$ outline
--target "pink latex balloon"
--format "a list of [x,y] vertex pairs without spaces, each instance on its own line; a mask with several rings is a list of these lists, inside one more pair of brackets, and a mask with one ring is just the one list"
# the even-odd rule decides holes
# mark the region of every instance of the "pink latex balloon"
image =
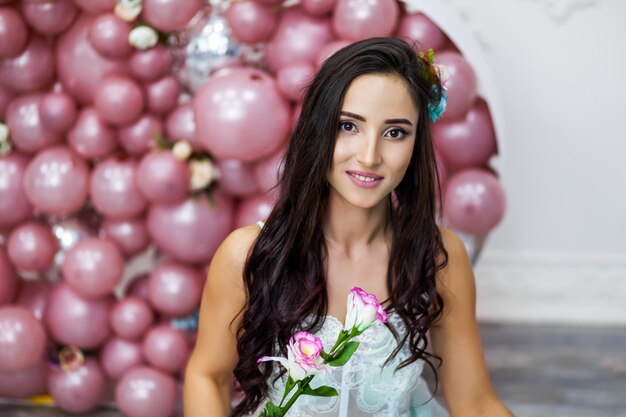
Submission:
[[22,14],[28,23],[36,32],[46,35],[56,35],[65,31],[71,24],[74,20],[78,11],[74,3],[70,0],[52,0],[50,1],[26,1],[22,2],[21,7]]
[[83,204],[87,196],[89,175],[86,163],[75,153],[66,147],[56,146],[42,151],[33,158],[28,166],[24,175],[23,182],[24,189],[30,202],[44,213],[55,214],[67,214],[79,209]]
[[255,174],[255,178],[261,192],[265,193],[273,189],[278,183],[280,176],[282,175],[283,161],[285,150],[286,149],[282,148],[279,151],[267,158],[258,162],[255,166],[254,170]]
[[129,341],[115,337],[108,340],[102,349],[101,354],[101,364],[106,374],[111,378],[116,380],[122,377],[122,375],[135,366],[143,365],[145,363],[143,357],[141,344],[136,342]]
[[441,121],[461,118],[467,112],[477,96],[477,79],[473,69],[469,63],[457,52],[452,52],[446,51],[436,55],[437,64],[445,65],[449,75],[449,79],[446,83],[448,99],[446,110],[443,115]]
[[47,361],[41,360],[38,364],[31,368],[16,372],[0,372],[0,397],[18,399],[25,399],[36,395],[43,394],[47,391],[47,386],[48,366]]
[[94,105],[99,115],[106,121],[117,126],[128,124],[139,117],[143,110],[145,101],[143,92],[140,86],[134,81],[128,77],[116,76],[110,76],[103,80],[96,89]]
[[185,265],[169,261],[159,265],[151,272],[149,283],[149,298],[151,303],[160,313],[171,316],[183,316],[192,313],[198,305],[200,301],[203,285],[203,280],[198,270]]
[[396,36],[417,42],[416,46],[416,50],[424,52],[431,48],[436,51],[442,49],[446,42],[447,38],[441,29],[426,16],[421,13],[413,13],[415,14],[406,15],[401,18],[399,27]]
[[18,150],[27,153],[34,153],[39,151],[44,148],[62,141],[62,136],[57,132],[51,131],[44,126],[41,118],[40,111],[42,94],[30,94],[16,97],[10,104],[7,110],[7,122],[13,143]]
[[210,78],[195,95],[193,104],[199,139],[206,149],[210,151],[215,157],[223,159],[236,159],[248,162],[262,158],[271,154],[285,141],[289,132],[290,109],[288,103],[278,92],[273,78],[259,70],[251,68],[231,68],[223,75]]
[[149,274],[145,273],[137,276],[132,279],[126,293],[128,297],[136,297],[146,301],[150,300],[149,299]]
[[0,337],[0,372],[11,372],[24,371],[37,365],[42,360],[46,342],[46,336],[45,331],[42,325],[32,314],[28,309],[18,306],[4,306],[0,308],[0,329],[2,329],[2,337]]
[[166,32],[171,32],[181,30],[188,24],[191,19],[201,8],[203,4],[201,0],[143,0],[143,17],[148,24],[161,31]]
[[14,92],[10,91],[7,87],[0,85],[0,119],[5,120],[6,112],[10,102],[14,96]]
[[493,174],[481,169],[468,169],[458,173],[449,180],[446,189],[444,201],[444,213],[449,222],[450,226],[463,232],[473,234],[485,234],[498,224],[504,215],[506,202],[504,192],[498,180]]
[[82,349],[91,349],[98,348],[106,340],[110,333],[109,316],[113,301],[112,297],[93,300],[89,300],[82,297],[64,282],[55,284],[48,300],[48,305],[44,314],[44,321],[51,336],[61,344],[74,345]]
[[18,279],[7,255],[6,255],[4,247],[0,246],[0,305],[6,304],[12,301],[16,293],[18,284]]
[[236,228],[242,227],[253,224],[259,221],[265,221],[269,215],[275,203],[274,199],[265,195],[261,195],[259,196],[251,197],[246,199],[241,202],[238,208],[235,224]]
[[144,339],[142,345],[142,353],[147,362],[153,366],[165,372],[174,373],[178,371],[184,363],[189,353],[189,346],[183,333],[166,324],[156,326],[149,330]]
[[179,160],[174,157],[171,151],[157,151],[148,153],[143,157],[138,166],[136,178],[136,184],[143,196],[153,203],[158,203],[173,204],[182,202],[188,194],[189,183],[190,179],[189,169],[186,163]]
[[162,115],[170,111],[176,106],[180,91],[180,86],[176,78],[170,75],[168,75],[145,86],[145,93],[148,111],[156,115]]
[[41,120],[41,124],[46,128],[58,132],[65,132],[71,127],[76,119],[77,112],[75,103],[69,94],[53,92],[45,95],[41,98],[39,109],[39,116]]
[[83,365],[76,370],[67,372],[60,370],[55,370],[50,372],[48,378],[48,384],[49,392],[58,407],[65,411],[72,413],[86,413],[95,409],[104,399],[106,393],[107,383],[107,378],[97,361],[93,359],[86,359]]
[[329,20],[312,17],[306,14],[298,7],[293,7],[283,11],[279,24],[273,36],[266,46],[266,60],[270,69],[275,72],[285,66],[300,63],[314,64],[321,48],[328,43],[334,40],[334,34]]
[[139,253],[148,247],[150,240],[144,218],[129,220],[106,220],[101,227],[100,232],[102,237],[109,238],[117,244],[123,252],[126,257],[131,257]]
[[322,47],[317,55],[315,63],[316,63],[317,67],[321,67],[325,60],[335,53],[339,50],[351,44],[353,42],[342,40],[338,40],[329,43]]
[[89,39],[94,48],[102,55],[109,58],[118,59],[124,58],[130,54],[134,49],[128,40],[132,28],[131,24],[121,19],[113,13],[105,13],[95,18],[91,24],[89,31]]
[[135,160],[112,157],[99,163],[94,170],[91,177],[90,190],[91,199],[95,207],[108,218],[120,220],[134,218],[141,214],[146,207],[147,203],[140,193],[135,183],[137,175],[137,164]]
[[135,121],[128,125],[121,127],[118,131],[118,140],[126,153],[132,156],[140,156],[155,148],[155,138],[161,134],[163,129],[161,120],[156,116],[149,114],[144,114]]
[[7,252],[14,266],[18,268],[30,271],[42,271],[49,267],[52,263],[55,255],[59,248],[58,242],[51,232],[50,228],[40,223],[31,221],[20,225],[11,231],[7,244]]
[[165,132],[167,137],[173,140],[186,140],[191,144],[193,148],[198,150],[202,149],[201,145],[197,139],[196,125],[195,116],[193,111],[193,107],[191,103],[186,103],[179,106],[168,115],[165,122]]
[[65,282],[81,296],[90,299],[102,297],[111,294],[122,277],[124,263],[124,259],[118,247],[112,242],[91,237],[87,237],[76,244],[66,255],[63,263],[62,270]]
[[128,296],[117,303],[111,312],[110,323],[113,330],[119,337],[130,341],[139,340],[145,333],[152,324],[154,320],[154,316],[152,310],[146,301],[138,297],[132,296]]
[[0,65],[0,81],[14,91],[22,93],[27,92],[32,92],[42,89],[51,85],[54,79],[55,75],[54,54],[49,42],[38,36],[32,36],[26,47],[18,56],[11,58],[5,58]]
[[488,107],[484,101],[478,99],[463,118],[435,124],[433,126],[433,137],[436,147],[441,153],[449,168],[456,171],[465,168],[483,166],[496,151],[496,145],[495,132],[491,120]]
[[92,107],[83,107],[78,116],[76,122],[67,135],[68,144],[78,153],[85,158],[94,159],[98,159],[103,158],[111,154],[117,147],[116,131],[101,119],[96,110]]
[[93,14],[98,14],[104,12],[109,12],[113,10],[118,0],[74,0],[77,5],[86,12]]
[[[122,75],[126,73],[126,63],[120,60],[113,60],[105,57],[98,53],[88,40],[88,33],[93,17],[81,17],[72,25],[70,29],[61,35],[57,43],[56,64],[59,77],[66,92],[74,96],[79,103],[84,104],[92,103],[97,88],[105,77],[114,74]],[[97,4],[97,1],[85,0],[86,3],[92,2]]]
[[37,281],[22,281],[14,304],[24,307],[30,311],[37,320],[42,320],[48,301],[50,293],[52,289],[51,285],[44,281],[41,282]]
[[221,176],[218,181],[220,189],[231,196],[244,196],[256,193],[258,189],[256,182],[252,165],[244,163],[238,160],[217,160],[216,163]]
[[239,41],[245,43],[250,43],[250,44],[267,41],[274,31],[276,27],[278,19],[277,15],[271,6],[249,0],[231,4],[226,13],[226,19],[232,31],[233,36]]
[[116,386],[115,393],[115,402],[125,416],[130,417],[169,417],[174,411],[176,407],[176,403],[177,389],[175,379],[171,376],[167,374],[145,366],[139,366],[133,368],[124,374]]
[[133,52],[129,60],[129,68],[132,75],[138,79],[146,82],[153,81],[163,76],[171,64],[171,57],[169,51],[163,46],[158,44],[153,47],[145,50],[137,50]]
[[153,239],[161,249],[182,261],[195,263],[204,262],[211,257],[221,242],[228,234],[232,228],[233,216],[233,204],[231,200],[215,190],[212,194],[216,204],[210,203],[206,197],[190,198],[176,205],[154,205],[150,208],[148,216],[148,229]]
[[17,152],[12,152],[7,155],[0,156],[0,229],[7,229],[20,223],[31,217],[33,213],[32,207],[22,186],[23,177],[29,162],[29,159]]
[[312,64],[305,63],[307,64],[295,64],[281,68],[277,73],[277,85],[280,92],[287,98],[293,101],[301,101],[305,93],[307,88],[315,75],[315,69]]
[[334,8],[336,4],[337,0],[303,0],[301,4],[304,11],[308,14],[315,17],[322,17],[329,14]]
[[10,7],[0,7],[0,58],[14,57],[20,54],[26,46],[28,39],[28,31],[27,27],[19,13],[14,9]]
[[363,0],[337,0],[333,16],[333,28],[340,38],[356,41],[372,37],[376,37],[389,36],[394,33],[398,24],[400,9],[397,0],[379,0],[375,1]]

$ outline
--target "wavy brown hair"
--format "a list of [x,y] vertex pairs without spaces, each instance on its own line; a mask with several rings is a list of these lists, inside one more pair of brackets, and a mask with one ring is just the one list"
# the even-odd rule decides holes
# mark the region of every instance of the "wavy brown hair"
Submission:
[[437,223],[437,205],[440,187],[431,137],[428,104],[440,102],[442,92],[440,80],[429,76],[429,63],[417,55],[409,44],[402,40],[391,38],[370,38],[350,45],[340,50],[326,60],[306,92],[300,117],[291,137],[284,161],[277,202],[250,251],[244,270],[244,282],[247,298],[237,336],[238,362],[233,373],[246,397],[232,411],[232,417],[238,417],[255,411],[268,394],[273,364],[266,364],[260,369],[255,360],[263,355],[285,355],[289,338],[311,314],[315,317],[304,330],[315,332],[321,328],[328,306],[325,277],[325,263],[327,252],[323,228],[329,194],[327,175],[331,166],[343,98],[353,79],[364,74],[393,75],[405,80],[418,113],[415,144],[411,160],[405,175],[395,190],[394,202],[389,201],[392,237],[386,281],[389,298],[388,312],[396,311],[408,330],[401,339],[391,324],[387,324],[398,341],[397,347],[388,359],[395,357],[408,339],[411,356],[399,364],[399,369],[423,358],[437,374],[432,359],[438,359],[427,352],[427,331],[442,312],[443,300],[436,290],[435,279],[437,271],[447,265],[447,255]]

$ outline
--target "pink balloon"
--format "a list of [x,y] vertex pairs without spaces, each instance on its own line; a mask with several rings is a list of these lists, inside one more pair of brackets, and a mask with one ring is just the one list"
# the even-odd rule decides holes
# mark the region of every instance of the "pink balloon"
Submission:
[[446,51],[436,55],[437,64],[445,65],[449,75],[449,79],[446,83],[448,99],[446,110],[443,115],[441,121],[461,118],[467,112],[477,96],[477,79],[473,69],[469,63],[457,52],[452,52]]
[[11,58],[5,58],[0,65],[0,82],[17,92],[33,92],[47,87],[51,85],[54,79],[55,75],[54,54],[49,42],[38,36],[32,36],[25,49],[18,56]]
[[41,98],[39,109],[39,116],[41,120],[41,124],[46,128],[58,132],[66,132],[73,124],[77,116],[76,105],[69,94],[52,92],[45,95]]
[[28,309],[18,306],[4,306],[0,308],[0,329],[2,329],[2,337],[0,337],[0,372],[11,372],[24,371],[37,365],[42,360],[46,342],[46,336],[45,331],[42,325],[32,314]]
[[329,14],[334,8],[336,4],[337,0],[303,0],[301,4],[305,12],[310,15],[316,17],[322,17]]
[[145,363],[143,357],[141,343],[130,341],[115,337],[108,340],[102,349],[101,354],[101,364],[106,374],[111,378],[116,380],[122,377],[122,375],[135,366],[143,365]]
[[166,262],[159,265],[152,271],[149,281],[149,298],[151,303],[160,313],[171,316],[184,316],[192,313],[199,304],[202,292],[203,284],[203,279],[198,270],[185,265],[173,262]]
[[168,417],[174,412],[176,405],[177,389],[175,379],[171,376],[167,374],[145,366],[139,366],[133,368],[123,375],[116,386],[115,393],[115,402],[125,416],[130,417]]
[[154,205],[150,208],[148,216],[148,229],[153,239],[160,248],[181,261],[194,263],[205,262],[210,259],[221,242],[232,229],[233,215],[233,204],[231,200],[215,190],[212,194],[215,204],[211,203],[206,197],[189,198],[181,203],[174,205]]
[[153,203],[173,204],[182,202],[188,194],[190,176],[189,169],[186,163],[179,160],[174,157],[171,151],[167,150],[147,153],[142,159],[137,169],[136,184],[142,195]]
[[55,255],[59,248],[58,242],[51,232],[50,228],[40,223],[31,221],[20,225],[13,230],[10,235],[7,244],[7,252],[14,266],[18,268],[30,271],[42,271],[49,267],[52,263]]
[[16,152],[12,152],[8,154],[0,157],[0,229],[7,229],[24,221],[33,215],[33,210],[31,205],[22,186],[22,180],[29,162],[28,158]]
[[0,397],[18,399],[23,399],[46,393],[47,388],[48,365],[46,360],[41,360],[37,365],[25,370],[14,372],[0,372]]
[[235,225],[236,228],[242,227],[253,224],[259,221],[264,221],[266,220],[275,204],[274,199],[268,196],[260,195],[243,200],[240,204],[238,208]]
[[447,38],[441,29],[426,16],[421,13],[413,13],[415,14],[406,15],[401,18],[399,27],[396,36],[417,42],[416,49],[425,53],[429,48],[438,51],[443,48],[446,42]]
[[132,75],[138,79],[145,82],[153,81],[163,76],[168,69],[171,63],[171,57],[169,51],[163,46],[158,44],[155,46],[145,50],[137,50],[133,52],[129,60],[129,68]]
[[276,27],[278,19],[276,12],[271,6],[259,3],[254,1],[247,0],[241,2],[233,3],[228,9],[226,13],[226,18],[234,37],[241,42],[250,44],[267,41],[274,31]]
[[5,86],[0,85],[0,119],[6,120],[6,112],[10,102],[14,98],[14,93]]
[[33,158],[28,166],[24,175],[23,182],[24,189],[29,200],[32,204],[43,212],[51,214],[67,214],[79,209],[87,198],[89,172],[86,164],[77,154],[65,147],[57,146],[42,151]]
[[37,281],[23,281],[20,285],[19,291],[15,301],[15,304],[23,307],[29,310],[37,320],[42,320],[52,288],[50,284],[44,281],[41,282]]
[[116,335],[123,339],[131,341],[140,339],[152,324],[154,320],[154,316],[152,310],[146,301],[138,297],[132,296],[128,296],[117,303],[111,312],[110,321],[111,326]]
[[27,27],[19,13],[14,9],[10,7],[0,7],[0,58],[14,57],[20,54],[26,46],[28,39],[28,31]]
[[136,297],[145,301],[149,301],[149,274],[143,273],[133,278],[128,288],[126,293],[128,297]]
[[51,336],[61,344],[74,345],[82,349],[95,349],[102,345],[110,333],[109,316],[113,301],[112,297],[103,298],[94,300],[89,300],[82,297],[64,282],[55,284],[48,300],[48,305],[44,314],[44,320]]
[[463,232],[473,234],[484,234],[488,232],[500,222],[504,214],[506,202],[504,192],[498,180],[493,174],[481,169],[468,169],[458,173],[449,180],[446,189],[444,201],[444,213],[449,222],[450,226]]
[[129,23],[121,19],[113,13],[105,13],[95,18],[91,24],[89,31],[89,39],[94,48],[101,54],[106,57],[116,59],[120,59],[126,57],[134,50],[128,40],[132,27]]
[[497,149],[495,134],[487,105],[484,101],[478,99],[466,114],[464,118],[435,124],[433,126],[433,137],[436,147],[441,153],[449,168],[456,171],[465,168],[480,166],[484,165]]
[[113,290],[122,278],[124,259],[118,247],[112,242],[91,237],[87,237],[79,242],[67,253],[63,263],[62,269],[65,282],[81,296],[90,299],[102,297],[112,294]]
[[256,163],[255,168],[254,168],[256,180],[260,190],[265,193],[273,189],[277,184],[282,174],[284,154],[286,149],[282,148],[279,151],[267,158]]
[[26,1],[22,2],[21,7],[22,14],[28,23],[36,32],[46,35],[56,35],[65,31],[71,24],[74,20],[78,11],[74,3],[70,0],[52,0],[44,2],[30,1]]
[[232,68],[222,75],[210,78],[195,95],[193,105],[196,118],[199,140],[215,157],[223,159],[236,159],[248,162],[270,155],[284,143],[289,132],[290,109],[288,103],[278,92],[273,78],[259,70],[251,68]]
[[98,362],[93,359],[86,359],[83,365],[76,370],[67,372],[60,370],[51,371],[48,377],[48,384],[49,392],[58,407],[65,411],[72,413],[86,413],[95,409],[104,399],[106,393],[107,383],[106,377]]
[[131,257],[146,249],[150,243],[150,239],[145,222],[143,218],[131,220],[105,220],[100,230],[101,236],[105,238],[109,238],[117,244],[123,252],[126,257]]
[[85,158],[92,159],[98,159],[103,158],[111,154],[117,147],[117,139],[115,130],[101,119],[96,110],[92,107],[83,107],[78,115],[76,122],[67,135],[68,144],[78,153]]
[[203,4],[201,0],[143,0],[143,17],[150,25],[159,30],[165,32],[171,32],[180,30],[184,28],[195,14],[200,10]]
[[398,23],[400,11],[398,2],[394,0],[380,0],[376,1],[362,0],[337,0],[333,16],[333,28],[340,38],[356,41],[372,37],[378,37],[389,36],[395,32]]
[[188,357],[190,348],[188,344],[185,336],[181,331],[177,330],[166,324],[156,326],[149,330],[144,339],[142,345],[142,353],[147,362],[158,369],[170,373],[174,373],[181,369],[182,366]]
[[165,122],[165,136],[174,140],[186,140],[191,144],[194,149],[200,150],[202,147],[197,138],[195,115],[194,116],[193,107],[191,103],[186,103],[179,106],[168,115]]
[[[122,75],[126,73],[126,65],[124,61],[108,59],[97,52],[88,40],[88,33],[93,17],[81,17],[72,25],[70,29],[61,35],[57,43],[56,64],[59,77],[66,92],[74,96],[80,104],[92,104],[97,87],[106,77],[115,74]],[[89,2],[98,3],[93,0],[84,0],[88,4]]]
[[83,10],[88,13],[97,14],[105,12],[109,12],[113,10],[118,0],[74,0],[77,5]]
[[244,196],[253,194],[259,191],[254,176],[253,166],[237,160],[217,160],[216,162],[220,175],[218,182],[221,190],[232,196]]
[[279,70],[276,78],[279,91],[287,98],[293,101],[301,101],[305,93],[307,88],[312,81],[316,71],[314,67],[310,64],[306,63],[307,64],[296,64],[284,67]]
[[266,45],[266,60],[270,69],[274,72],[285,66],[300,63],[314,64],[321,48],[328,43],[334,40],[334,34],[329,20],[312,17],[306,14],[298,7],[293,7],[283,11],[279,24],[272,38]]
[[7,122],[12,140],[16,148],[25,153],[32,153],[37,152],[44,148],[62,141],[62,136],[57,132],[52,131],[46,128],[43,124],[40,113],[42,94],[30,94],[16,97],[10,104],[7,110]]
[[137,169],[137,164],[135,160],[112,157],[99,163],[94,170],[91,178],[90,193],[94,206],[108,218],[120,220],[134,218],[140,215],[145,210],[147,203],[140,193],[136,185]]
[[135,156],[141,156],[155,147],[155,138],[161,135],[163,128],[161,120],[156,116],[149,114],[144,114],[135,121],[128,125],[121,127],[118,131],[118,138],[119,142],[128,155]]
[[338,40],[329,43],[322,47],[319,52],[316,59],[316,63],[317,67],[321,67],[322,64],[331,56],[339,50],[351,44],[352,42],[344,40]]
[[4,247],[0,246],[0,305],[6,304],[12,301],[16,293],[18,284],[18,279],[6,253]]
[[106,121],[117,126],[128,124],[139,117],[143,110],[145,101],[143,92],[140,86],[134,81],[128,77],[116,76],[110,76],[102,81],[96,90],[94,105],[99,115]]
[[145,92],[148,111],[156,115],[162,115],[170,111],[176,106],[180,91],[180,86],[175,77],[168,75],[145,86]]

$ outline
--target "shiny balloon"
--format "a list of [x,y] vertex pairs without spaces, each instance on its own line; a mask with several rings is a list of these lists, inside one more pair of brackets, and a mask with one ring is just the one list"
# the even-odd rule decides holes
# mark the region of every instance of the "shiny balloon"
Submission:
[[179,371],[184,364],[188,357],[190,349],[185,336],[181,331],[177,330],[166,324],[162,324],[154,327],[148,331],[142,343],[142,352],[144,357],[149,364],[164,372],[173,373]]
[[137,171],[137,164],[135,160],[131,159],[123,159],[115,157],[111,157],[99,163],[94,170],[91,177],[90,190],[90,196],[95,207],[108,218],[120,220],[134,218],[141,214],[145,209],[147,205],[147,201],[141,195],[136,185]]
[[148,24],[161,31],[166,32],[175,32],[183,29],[200,9],[203,5],[202,0],[143,0],[143,11],[142,15]]
[[37,320],[42,321],[52,287],[48,282],[42,281],[22,281],[20,285],[18,293],[15,299],[15,304],[23,307],[29,310]]
[[248,198],[241,202],[238,208],[236,217],[235,226],[237,228],[257,223],[259,221],[265,221],[269,215],[275,204],[274,199],[266,195],[261,195]]
[[115,402],[123,414],[128,417],[170,417],[176,407],[177,389],[175,379],[170,375],[146,366],[139,366],[133,368],[124,374],[117,384],[115,391]]
[[165,122],[165,135],[173,140],[185,140],[189,142],[195,150],[203,149],[197,138],[196,123],[192,103],[186,103],[180,105],[167,115]]
[[43,394],[47,392],[47,386],[48,366],[47,361],[41,359],[35,366],[21,371],[13,372],[0,372],[0,397],[15,399],[24,399]]
[[276,11],[270,6],[249,0],[234,3],[229,7],[226,13],[226,18],[234,37],[240,42],[252,44],[267,41],[274,31],[278,21],[278,17]]
[[301,101],[303,98],[307,88],[312,81],[316,71],[313,65],[307,63],[305,64],[296,64],[284,67],[279,70],[276,77],[278,89],[287,99],[294,101]]
[[79,209],[83,204],[87,196],[89,171],[86,163],[76,153],[65,147],[57,146],[43,150],[32,159],[25,172],[23,182],[24,189],[29,200],[33,205],[44,213],[53,214],[67,214]]
[[0,372],[14,372],[23,371],[33,367],[41,361],[44,352],[46,341],[46,334],[41,322],[37,320],[29,310],[20,306],[2,306],[0,309],[0,327],[2,337],[0,337]]
[[436,56],[436,63],[445,66],[449,75],[449,79],[446,84],[448,98],[446,110],[442,117],[441,121],[457,119],[461,118],[470,108],[477,96],[477,77],[471,65],[458,52],[444,51]]
[[112,328],[115,334],[124,339],[132,341],[141,339],[154,321],[154,314],[147,300],[129,294],[127,297],[118,301],[111,311],[110,322]]
[[281,148],[277,152],[265,159],[257,162],[254,169],[256,182],[261,192],[265,193],[273,189],[278,184],[283,168],[285,149]]
[[174,204],[182,202],[187,196],[189,187],[190,175],[189,169],[186,163],[175,158],[171,151],[167,150],[153,152],[147,153],[140,162],[137,169],[136,182],[137,187],[144,197],[153,203]]
[[29,271],[42,271],[47,268],[52,264],[55,255],[59,248],[58,242],[47,225],[31,221],[22,224],[12,230],[7,242],[7,252],[14,266],[21,269]]
[[37,32],[44,35],[57,35],[65,31],[71,24],[79,11],[72,0],[52,0],[50,1],[22,1],[21,6],[22,15],[29,25]]
[[337,0],[332,19],[335,32],[343,39],[356,41],[372,37],[383,37],[392,35],[395,31],[398,24],[400,13],[400,8],[396,0],[379,0],[375,1],[365,0]]
[[118,76],[109,76],[103,80],[97,88],[95,94],[94,106],[101,118],[110,123],[117,126],[129,124],[140,116],[144,108],[145,102],[144,93],[139,85],[135,81],[128,77]]
[[316,17],[322,17],[326,16],[332,12],[336,4],[337,0],[302,0],[302,7],[305,12],[310,15]]
[[118,380],[125,373],[133,367],[142,365],[145,363],[142,352],[142,347],[140,343],[126,340],[115,337],[108,340],[103,347],[100,354],[100,361],[105,372],[111,379]]
[[62,135],[58,132],[52,131],[45,126],[41,117],[41,110],[42,94],[27,94],[16,97],[8,107],[6,121],[11,135],[12,141],[16,148],[25,153],[34,153],[62,141]]
[[158,116],[162,115],[170,111],[176,106],[178,98],[180,94],[180,86],[175,77],[168,75],[144,86],[147,106],[147,110],[151,113]]
[[41,124],[46,128],[58,132],[65,132],[73,125],[77,115],[76,105],[72,97],[65,93],[59,92],[52,92],[42,96],[39,107],[39,116],[41,120]]
[[141,156],[155,148],[155,139],[161,135],[163,130],[161,119],[154,115],[148,114],[144,114],[131,123],[118,129],[118,141],[127,154],[131,156]]
[[125,257],[129,258],[141,252],[147,248],[150,242],[150,239],[145,221],[142,217],[137,219],[123,220],[105,220],[101,228],[100,233],[101,237],[110,239],[115,242],[122,251]]
[[84,11],[88,13],[95,14],[112,11],[117,3],[117,0],[74,0],[77,5]]
[[317,67],[321,67],[321,66],[328,58],[339,50],[351,44],[351,41],[341,40],[336,40],[325,45],[321,48],[316,58],[315,63]]
[[126,294],[129,297],[136,297],[148,302],[149,302],[149,273],[142,273],[130,279],[130,284],[127,289]]
[[181,203],[174,205],[162,205],[156,204],[151,207],[148,214],[148,229],[153,239],[162,250],[179,260],[192,263],[204,262],[211,257],[221,242],[232,229],[233,215],[233,203],[231,199],[214,190],[212,197],[216,203],[211,202],[204,196],[187,199]]
[[17,152],[12,152],[7,155],[0,156],[0,229],[8,229],[31,217],[33,213],[33,209],[22,186],[22,180],[29,162],[27,157]]
[[84,158],[93,159],[101,159],[111,154],[118,147],[116,131],[103,120],[100,117],[97,112],[93,107],[85,106],[80,110],[75,123],[67,135],[68,145]]
[[0,58],[14,57],[20,54],[26,46],[28,41],[28,29],[20,14],[14,9],[10,7],[0,7]]
[[413,13],[402,17],[396,35],[398,37],[408,39],[416,42],[415,49],[419,51],[425,52],[430,48],[437,52],[443,48],[448,38],[441,29],[425,15],[421,13]]
[[159,265],[154,269],[150,275],[149,284],[149,298],[151,303],[160,313],[171,316],[183,316],[192,313],[199,303],[201,298],[203,285],[204,283],[201,275],[198,270],[182,264],[169,261]]
[[135,50],[128,61],[129,69],[132,75],[138,79],[145,82],[154,81],[163,76],[166,72],[171,64],[171,57],[169,51],[162,45],[158,44],[153,47],[145,50]]
[[123,20],[113,13],[105,13],[96,17],[91,24],[88,33],[89,39],[94,48],[102,55],[109,58],[120,59],[127,57],[132,52],[134,48],[129,42],[129,35],[134,26]]
[[9,87],[14,91],[22,93],[29,92],[33,92],[47,87],[51,85],[55,76],[54,53],[51,44],[46,40],[38,36],[32,36],[26,47],[19,55],[11,58],[6,58],[0,62],[0,82]]
[[16,293],[18,284],[18,279],[13,267],[5,251],[4,247],[0,246],[0,305],[8,304],[12,301]]
[[93,411],[104,400],[107,387],[107,378],[97,361],[93,359],[86,359],[84,363],[77,369],[72,371],[55,370],[51,371],[48,377],[48,384],[49,392],[58,407],[65,411],[78,414]]
[[13,92],[5,86],[0,85],[0,119],[6,120],[6,112],[9,105],[15,94],[14,92]]
[[232,196],[240,197],[255,194],[258,190],[254,172],[253,165],[245,163],[241,161],[232,159],[228,160],[217,160],[216,164],[220,174],[218,181],[219,189]]

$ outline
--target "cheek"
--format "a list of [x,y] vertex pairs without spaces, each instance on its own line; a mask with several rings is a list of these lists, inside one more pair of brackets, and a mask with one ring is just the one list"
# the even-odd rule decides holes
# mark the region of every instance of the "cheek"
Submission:
[[413,143],[407,143],[406,146],[402,146],[401,148],[396,148],[387,153],[385,160],[389,167],[395,171],[400,172],[403,176],[410,163],[413,150]]
[[334,151],[333,156],[333,163],[334,165],[345,161],[349,159],[351,154],[351,148],[349,140],[339,140],[339,138],[336,142]]

